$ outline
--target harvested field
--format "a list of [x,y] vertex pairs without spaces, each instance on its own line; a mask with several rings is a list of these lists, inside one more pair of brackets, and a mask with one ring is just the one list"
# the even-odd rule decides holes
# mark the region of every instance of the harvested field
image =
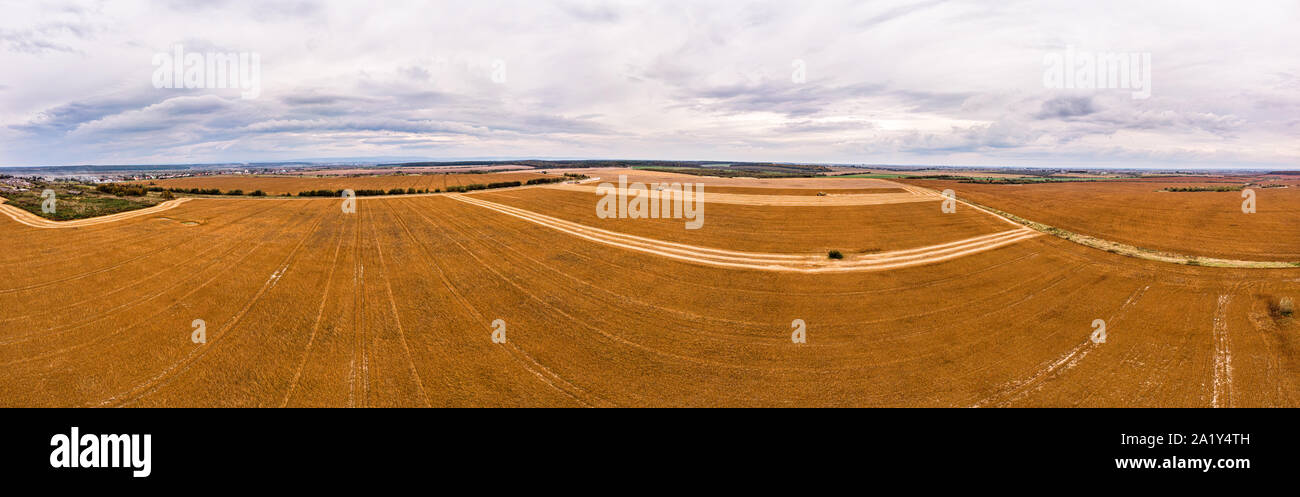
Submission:
[[[1043,235],[950,259],[882,271],[809,273],[715,267],[587,240],[516,216],[446,196],[359,199],[356,214],[343,214],[334,199],[195,199],[163,212],[68,229],[35,228],[0,216],[0,308],[9,310],[0,320],[0,403],[13,406],[1300,406],[1299,325],[1276,312],[1278,298],[1300,295],[1294,271],[1198,268],[1131,259]],[[891,215],[905,219],[890,228],[911,243],[933,236],[924,214],[890,210],[923,207],[937,212],[937,202],[860,206],[864,227]],[[704,232],[732,229],[715,244],[743,230],[726,226],[775,207],[710,205]],[[462,197],[531,205],[539,210],[573,192],[531,188]],[[807,321],[807,344],[791,344],[791,322]],[[987,234],[1011,228],[990,216],[972,212],[965,222],[988,218]],[[1107,321],[1106,343],[1089,341],[1094,318]],[[190,341],[196,318],[206,323],[206,344]],[[490,341],[496,318],[506,324],[506,343]],[[849,224],[808,228],[826,237]],[[797,220],[772,229],[799,230]],[[965,238],[945,231],[947,243]]]
[[960,197],[1028,219],[1078,233],[1144,248],[1187,255],[1243,260],[1300,262],[1300,188],[1256,188],[1256,213],[1242,213],[1243,192],[1160,192],[1162,188],[1225,184],[1198,179],[1194,181],[1125,181],[1008,185],[992,185],[929,180],[898,180],[937,190],[952,188]]
[[480,165],[476,166],[413,166],[353,168],[349,169],[341,168],[294,170],[284,172],[285,175],[304,176],[330,176],[408,174],[455,173],[463,173],[467,171],[506,171],[533,170],[531,166],[515,165]]
[[811,196],[826,195],[830,196],[874,194],[888,194],[907,193],[906,189],[885,187],[877,188],[831,189],[785,188],[712,186],[714,187],[706,187],[708,192],[720,193],[754,195],[795,196]]
[[519,190],[477,193],[467,196],[530,211],[599,229],[697,246],[758,252],[789,253],[824,252],[831,249],[863,254],[920,247],[1002,232],[1015,227],[997,218],[969,209],[960,209],[954,214],[943,214],[935,197],[913,198],[909,202],[869,205],[845,205],[815,206],[817,201],[829,203],[835,199],[824,197],[794,197],[813,201],[813,205],[773,206],[706,202],[711,194],[706,186],[703,229],[685,230],[683,219],[640,219],[598,218],[595,208],[597,197],[592,189],[582,190],[540,187]]
[[1014,229],[967,239],[904,250],[850,254],[846,260],[841,253],[833,262],[823,253],[796,254],[756,253],[698,247],[603,230],[524,210],[461,195],[451,195],[453,199],[489,209],[588,240],[620,248],[628,249],[694,263],[723,267],[772,271],[828,272],[883,270],[932,263],[995,248],[1039,235],[1036,231],[1025,228]]
[[357,190],[386,190],[397,188],[435,191],[436,188],[445,191],[447,187],[510,181],[521,181],[552,176],[529,172],[507,172],[503,173],[398,175],[340,177],[277,176],[225,175],[188,177],[135,182],[143,184],[151,183],[163,188],[184,188],[217,189],[224,191],[240,189],[247,193],[260,189],[270,195],[293,195],[303,191],[348,189]]
[[[911,191],[901,188],[891,188],[889,192],[864,194],[844,194],[831,196],[803,195],[788,195],[757,193],[730,193],[714,191],[706,187],[701,194],[704,202],[715,203],[767,206],[823,206],[871,205],[914,202],[924,202],[940,200],[936,193],[921,190]],[[596,194],[601,185],[592,182],[581,184],[546,184],[544,188],[577,192],[589,195]],[[696,194],[691,190],[683,190],[686,200],[692,200]],[[647,186],[647,193],[658,192],[651,189]],[[617,191],[618,186],[610,184],[613,190]]]
[[838,178],[832,177],[763,179],[743,177],[727,178],[693,175],[669,172],[622,168],[574,168],[554,171],[584,174],[594,178],[600,178],[600,182],[617,183],[620,175],[626,176],[628,182],[641,182],[646,183],[659,182],[697,183],[706,185],[706,189],[717,187],[766,188],[787,189],[851,189],[898,188],[900,184],[889,181],[871,178]]

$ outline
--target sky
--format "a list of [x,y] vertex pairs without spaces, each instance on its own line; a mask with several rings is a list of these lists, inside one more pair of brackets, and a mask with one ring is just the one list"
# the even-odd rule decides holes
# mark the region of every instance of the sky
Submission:
[[[1300,168],[1300,2],[1286,1],[772,1],[697,1],[249,2],[216,0],[40,2],[0,1],[0,165],[155,164],[273,161],[339,157],[502,158],[601,158],[883,164],[1200,168]],[[1086,55],[1126,61],[1136,90],[1096,75]],[[228,54],[248,59],[242,79],[207,70]],[[168,60],[182,60],[178,79]]]

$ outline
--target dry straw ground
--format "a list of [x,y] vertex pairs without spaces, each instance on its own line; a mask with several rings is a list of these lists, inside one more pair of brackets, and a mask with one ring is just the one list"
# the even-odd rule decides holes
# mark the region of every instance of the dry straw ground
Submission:
[[[359,199],[356,214],[343,214],[336,199],[196,199],[164,211],[69,229],[37,228],[0,216],[0,404],[7,406],[1285,406],[1300,406],[1300,327],[1278,309],[1279,298],[1300,295],[1296,270],[1189,267],[1128,258],[1043,235],[948,259],[886,270],[812,273],[719,267],[601,243],[483,205],[442,195]],[[679,219],[662,227],[632,219],[600,225],[570,192],[542,187],[464,196],[615,232],[712,249],[799,254],[832,247],[896,250],[930,246],[1014,229],[1002,221],[965,207],[943,218],[937,200],[845,207],[780,207],[710,204],[700,236],[683,234]],[[790,343],[793,319],[807,321],[807,344]],[[206,321],[207,344],[189,341],[194,319]],[[1107,342],[1091,342],[1093,319],[1106,320]],[[505,320],[507,343],[490,341],[494,319]],[[1228,241],[1219,250],[1251,249]]]
[[[960,183],[952,181],[904,180],[908,183],[939,190],[951,188],[961,197],[1038,222],[1087,235],[1150,249],[1197,256],[1252,260],[1300,261],[1300,184],[1291,181],[1288,188],[1253,188],[1256,198],[1256,213],[1243,215],[1241,207],[1244,200],[1241,192],[1164,192],[1164,188],[1195,186],[1240,186],[1251,179],[1175,179],[1083,182],[1009,185]],[[1280,181],[1266,181],[1267,184],[1288,184]]]

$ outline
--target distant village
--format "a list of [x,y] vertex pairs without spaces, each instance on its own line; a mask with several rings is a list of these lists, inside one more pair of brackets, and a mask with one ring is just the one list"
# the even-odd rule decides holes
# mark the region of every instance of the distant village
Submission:
[[178,169],[167,170],[133,171],[122,169],[97,172],[88,172],[85,168],[63,167],[51,167],[47,168],[15,168],[7,170],[0,169],[9,174],[0,174],[0,194],[25,192],[47,184],[70,183],[95,185],[105,183],[129,181],[154,180],[185,177],[221,175],[277,174],[293,173],[294,169],[282,167],[269,168],[265,167],[240,169],[232,168]]

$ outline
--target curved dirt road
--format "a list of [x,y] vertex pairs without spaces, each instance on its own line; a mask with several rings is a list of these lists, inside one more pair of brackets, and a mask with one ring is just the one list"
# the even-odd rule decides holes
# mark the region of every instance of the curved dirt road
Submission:
[[66,221],[54,221],[46,219],[16,207],[4,203],[4,199],[0,199],[0,212],[17,222],[30,227],[48,229],[85,227],[118,221],[156,213],[172,209],[192,199],[189,198],[180,198],[173,200],[166,201],[151,207],[98,217]]

